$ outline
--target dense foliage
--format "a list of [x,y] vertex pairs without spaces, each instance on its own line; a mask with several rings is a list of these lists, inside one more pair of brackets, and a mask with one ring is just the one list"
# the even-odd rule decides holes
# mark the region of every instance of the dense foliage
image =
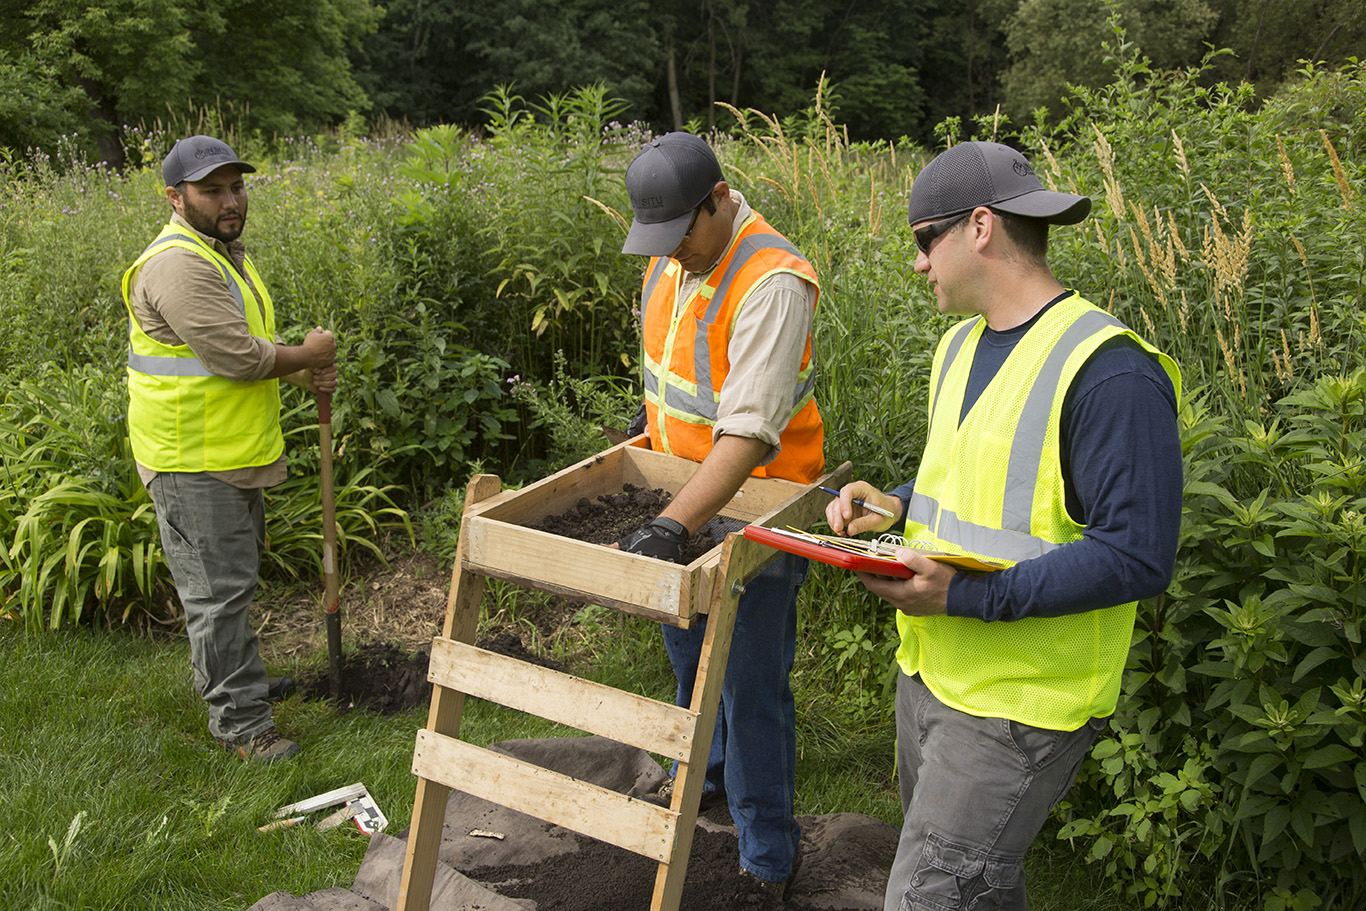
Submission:
[[[1186,514],[1176,580],[1165,596],[1142,604],[1121,708],[1062,810],[1063,831],[1144,906],[1240,900],[1271,908],[1359,907],[1366,898],[1366,768],[1360,761],[1366,730],[1366,371],[1362,364],[1366,72],[1357,62],[1336,70],[1309,69],[1263,105],[1248,88],[1211,83],[1209,65],[1160,75],[1120,43],[1110,83],[1075,93],[1058,123],[1013,130],[1003,118],[944,122],[941,139],[1000,138],[1022,144],[1049,183],[1092,195],[1097,210],[1080,228],[1055,231],[1050,257],[1058,274],[1177,358],[1185,374]],[[347,139],[274,148],[234,133],[239,152],[258,165],[247,239],[275,294],[288,339],[317,321],[341,333],[341,387],[334,412],[339,476],[373,480],[409,507],[444,498],[478,468],[521,481],[602,447],[597,424],[623,422],[635,407],[633,323],[641,261],[618,254],[627,207],[620,172],[647,131],[617,124],[621,112],[608,93],[592,88],[530,102],[506,90],[486,97],[487,135],[438,126],[403,141]],[[117,176],[56,154],[15,161],[0,171],[0,318],[12,329],[0,358],[8,390],[0,428],[6,470],[0,490],[0,580],[4,611],[47,622],[138,604],[159,566],[122,439],[120,362],[126,324],[117,278],[166,215],[153,169]],[[930,153],[908,143],[848,143],[818,94],[815,106],[782,122],[737,108],[715,141],[734,186],[814,259],[823,285],[816,344],[830,461],[853,460],[860,475],[889,486],[913,474],[923,431],[927,358],[944,324],[912,269],[913,246],[903,215],[910,179]],[[804,656],[827,669],[806,716],[889,717],[890,616],[843,572],[818,572],[805,597]],[[172,137],[139,133],[151,162]],[[296,402],[288,426],[306,435],[308,407]]]
[[864,0],[776,0],[762,4],[741,0],[484,0],[391,0],[251,0],[222,8],[177,0],[100,0],[80,4],[37,0],[0,7],[0,152],[52,147],[59,136],[75,138],[85,159],[122,166],[130,127],[150,128],[193,112],[222,108],[245,133],[274,138],[393,119],[419,128],[448,122],[472,127],[489,122],[481,100],[499,85],[532,98],[564,91],[568,86],[601,83],[626,106],[628,118],[655,127],[714,126],[718,102],[766,111],[794,111],[804,106],[823,78],[830,80],[827,102],[854,139],[930,139],[941,120],[1002,112],[1022,123],[1042,107],[1061,117],[1068,82],[1098,89],[1112,73],[1102,47],[1116,21],[1162,70],[1196,66],[1209,46],[1231,49],[1202,78],[1202,83],[1247,81],[1261,98],[1271,95],[1304,60],[1337,63],[1366,51],[1366,0]]

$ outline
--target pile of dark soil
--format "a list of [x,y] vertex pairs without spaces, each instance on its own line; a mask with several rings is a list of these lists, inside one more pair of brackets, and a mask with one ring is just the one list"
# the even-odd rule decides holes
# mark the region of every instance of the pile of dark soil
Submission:
[[[432,686],[427,677],[430,659],[429,650],[423,649],[410,653],[391,642],[364,642],[351,651],[344,651],[339,708],[343,712],[358,708],[384,715],[395,714],[416,705],[430,703]],[[477,641],[479,647],[541,666],[565,670],[558,662],[532,653],[515,633],[505,629]],[[298,692],[304,699],[331,700],[330,679],[327,670],[306,674],[296,684]]]
[[[386,715],[394,714],[417,704],[429,702],[432,688],[427,679],[429,652],[425,649],[410,653],[390,642],[363,642],[353,650],[344,650],[343,654],[339,708],[342,712],[358,708]],[[325,669],[303,676],[296,684],[299,693],[304,699],[331,700],[329,673]]]
[[[580,847],[577,851],[558,855],[534,865],[489,867],[464,871],[490,889],[508,897],[535,900],[537,911],[616,911],[650,907],[658,864],[652,860],[605,843],[573,835]],[[768,906],[746,892],[739,873],[738,847],[734,831],[698,829],[695,833],[679,911],[731,911]]]
[[[617,542],[658,515],[670,502],[672,495],[663,489],[646,489],[625,483],[621,492],[597,496],[596,501],[584,497],[571,509],[561,514],[547,517],[530,527],[575,540],[606,545]],[[709,533],[709,525],[691,537],[684,548],[683,563],[688,564],[716,546],[719,541]]]

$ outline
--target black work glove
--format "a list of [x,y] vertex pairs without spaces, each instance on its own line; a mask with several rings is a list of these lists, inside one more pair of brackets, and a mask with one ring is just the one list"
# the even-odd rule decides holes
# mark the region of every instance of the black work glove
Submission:
[[618,547],[623,551],[677,563],[683,563],[683,549],[690,536],[685,526],[671,519],[661,517],[657,517],[619,541]]
[[646,431],[647,427],[647,418],[646,407],[642,401],[636,414],[626,428],[626,433],[628,438],[634,437]]

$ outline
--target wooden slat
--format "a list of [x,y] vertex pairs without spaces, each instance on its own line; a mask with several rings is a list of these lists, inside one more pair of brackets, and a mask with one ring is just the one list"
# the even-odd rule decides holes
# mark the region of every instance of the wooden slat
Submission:
[[687,760],[697,716],[688,710],[462,643],[438,638],[433,643],[428,677],[436,686],[449,688],[590,733],[601,735],[672,759]]
[[464,556],[470,571],[502,577],[535,575],[560,587],[581,592],[581,598],[592,600],[600,598],[627,604],[634,604],[662,614],[696,613],[692,574],[690,568],[499,521],[487,516],[467,517],[467,549]]
[[[403,871],[401,876],[397,911],[428,911],[430,903],[444,819],[448,789],[438,783],[418,778]],[[442,633],[445,639],[471,642],[475,636],[484,579],[465,571],[462,556],[468,546],[466,523],[462,522]],[[458,736],[463,711],[464,693],[437,687],[433,691],[427,729],[443,736]],[[501,480],[495,475],[477,475],[466,485],[465,516],[479,503],[497,496],[501,488]]]
[[521,760],[427,731],[418,731],[412,771],[419,776],[614,845],[661,862],[669,858],[679,815],[669,810]]

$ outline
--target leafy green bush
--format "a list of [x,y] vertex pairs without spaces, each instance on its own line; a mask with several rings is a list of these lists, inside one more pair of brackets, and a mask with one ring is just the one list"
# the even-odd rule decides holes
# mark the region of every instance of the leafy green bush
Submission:
[[123,398],[95,367],[68,371],[44,366],[32,380],[21,381],[6,394],[4,412],[0,417],[0,455],[4,461],[3,485],[0,489],[0,546],[5,557],[0,572],[0,610],[22,617],[30,628],[81,621],[92,603],[104,611],[120,609],[124,620],[134,607],[151,612],[165,573],[152,503],[134,470],[123,419]]

